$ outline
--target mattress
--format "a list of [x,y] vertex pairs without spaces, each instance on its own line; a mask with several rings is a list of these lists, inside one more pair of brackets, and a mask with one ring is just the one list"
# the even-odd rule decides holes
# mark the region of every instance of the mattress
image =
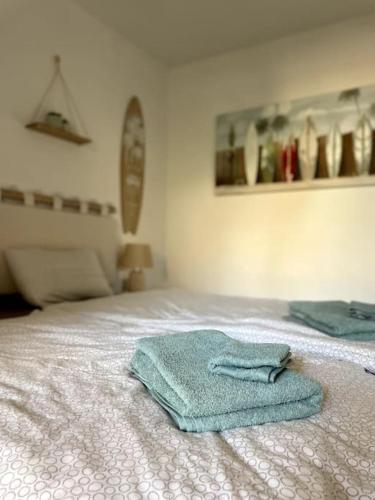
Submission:
[[[375,343],[341,341],[283,319],[287,312],[287,304],[283,302],[196,294],[176,289],[166,289],[117,296],[78,303],[55,305],[28,317],[0,322],[0,499],[57,499],[215,499],[268,498],[291,499],[375,499],[375,376],[365,372],[364,367],[375,370]],[[291,346],[294,356],[293,366],[321,382],[325,395],[322,412],[310,418],[231,430],[220,433],[191,434],[179,431],[162,408],[150,398],[143,385],[129,374],[128,368],[138,337],[212,327],[242,341],[285,342]]]

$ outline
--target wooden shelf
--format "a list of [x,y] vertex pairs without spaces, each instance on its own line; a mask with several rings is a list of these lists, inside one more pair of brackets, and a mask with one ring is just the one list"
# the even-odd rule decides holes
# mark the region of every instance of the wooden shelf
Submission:
[[50,124],[42,122],[33,122],[26,125],[26,128],[42,133],[80,145],[86,144],[92,142],[90,139],[83,137],[64,129],[50,125]]
[[282,182],[260,183],[253,186],[243,185],[224,185],[215,187],[215,195],[221,195],[250,194],[279,192],[318,189],[343,188],[346,187],[369,186],[375,185],[375,175],[370,175],[366,176],[355,176],[347,177],[325,178],[315,179],[307,181],[300,180],[291,182]]

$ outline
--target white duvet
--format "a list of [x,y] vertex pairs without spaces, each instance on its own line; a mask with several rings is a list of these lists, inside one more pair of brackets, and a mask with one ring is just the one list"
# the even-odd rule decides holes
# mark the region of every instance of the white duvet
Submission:
[[[0,499],[149,499],[288,499],[375,499],[375,376],[365,372],[363,366],[375,369],[375,342],[342,341],[283,320],[288,308],[284,302],[201,295],[171,289],[123,295],[80,303],[51,306],[45,312],[0,323]],[[200,328],[215,328],[243,341],[281,341],[289,344],[294,354],[293,366],[320,381],[324,387],[325,397],[322,413],[308,419],[238,429],[217,433],[190,434],[178,431],[168,416],[149,396],[141,383],[130,375],[127,369],[138,337]]]

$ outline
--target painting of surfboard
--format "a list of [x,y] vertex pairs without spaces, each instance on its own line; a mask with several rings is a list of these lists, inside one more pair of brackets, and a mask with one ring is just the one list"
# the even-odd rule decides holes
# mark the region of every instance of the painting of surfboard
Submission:
[[145,128],[141,105],[138,97],[132,97],[129,102],[126,110],[122,136],[121,153],[120,178],[121,186],[121,204],[122,224],[124,233],[128,232],[135,234],[137,230],[140,216],[143,196],[144,175],[145,161]]
[[255,126],[253,123],[249,125],[246,136],[245,145],[245,164],[247,181],[248,185],[255,185],[257,179],[258,169],[258,150],[259,152],[258,143],[258,137]]
[[[316,96],[265,105],[222,114],[216,117],[215,150],[215,182],[217,187],[234,186],[242,186],[248,190],[257,190],[258,185],[278,184],[278,190],[284,183],[286,189],[298,184],[304,188],[316,186],[329,188],[329,183],[340,185],[340,179],[344,177],[374,177],[375,184],[375,85],[349,89]],[[364,185],[364,179],[358,179],[357,184]],[[320,184],[315,181],[325,179]]]
[[282,164],[284,175],[286,182],[292,182],[295,177],[297,168],[297,149],[294,138],[293,136],[290,136],[288,142],[282,151]]
[[316,128],[311,116],[307,116],[299,142],[299,154],[300,168],[302,180],[312,180],[315,176],[317,164],[318,144],[318,140]]
[[331,129],[328,134],[326,145],[326,158],[328,174],[330,178],[338,177],[341,163],[342,153],[342,135],[339,127],[336,122]]
[[368,117],[364,114],[362,114],[359,119],[356,127],[354,131],[354,153],[357,169],[358,175],[367,175],[369,171],[371,158],[372,146],[372,130],[371,123]]

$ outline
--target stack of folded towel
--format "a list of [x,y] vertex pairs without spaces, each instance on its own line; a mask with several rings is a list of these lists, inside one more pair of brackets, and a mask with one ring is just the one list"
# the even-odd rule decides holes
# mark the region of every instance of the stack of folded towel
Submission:
[[[342,301],[318,301],[316,302],[304,301],[289,302],[290,317],[294,320],[321,331],[331,336],[345,339],[362,341],[375,340],[375,306],[354,302],[350,303]],[[372,308],[373,317],[368,313]],[[367,315],[366,319],[363,318]]]
[[319,412],[322,400],[322,390],[320,384],[285,367],[290,357],[289,347],[281,344],[247,344],[235,341],[221,332],[208,330],[139,339],[136,352],[132,360],[131,369],[135,376],[144,383],[151,395],[170,415],[181,430],[198,432],[211,431],[220,431],[232,428],[307,417]]
[[375,305],[373,304],[366,303],[354,301],[353,300],[350,304],[350,313],[353,318],[364,320],[368,320],[375,321]]
[[217,355],[210,358],[207,365],[210,372],[229,376],[234,378],[258,382],[271,383],[275,382],[277,375],[281,373],[285,368],[291,356],[289,345],[279,344],[257,344],[237,342],[226,336],[223,348]]

